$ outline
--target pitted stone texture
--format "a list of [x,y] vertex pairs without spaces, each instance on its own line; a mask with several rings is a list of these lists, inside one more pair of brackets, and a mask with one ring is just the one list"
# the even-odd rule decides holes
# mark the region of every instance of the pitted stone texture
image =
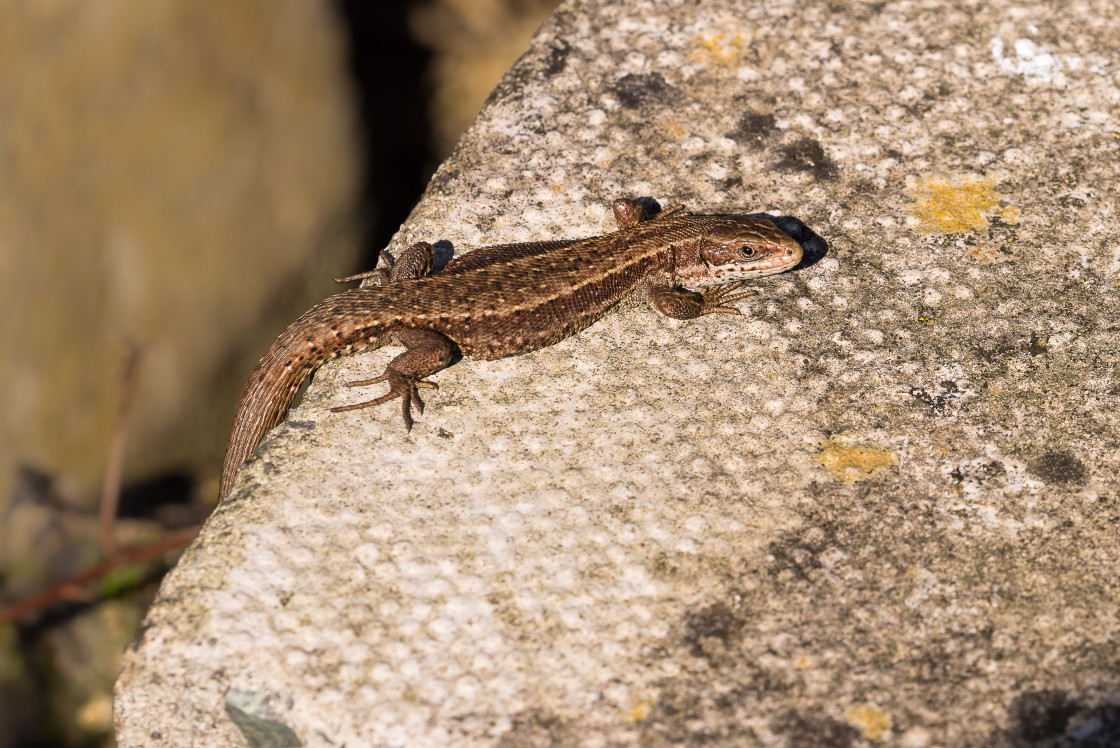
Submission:
[[609,199],[643,194],[703,211],[760,210],[799,217],[830,243],[795,272],[758,281],[743,317],[671,322],[643,309],[623,311],[549,350],[496,362],[465,361],[440,374],[423,416],[406,436],[395,407],[336,416],[326,410],[365,395],[340,385],[379,373],[392,352],[375,352],[324,367],[302,403],[246,466],[238,488],[165,584],[117,686],[120,744],[242,745],[222,699],[255,704],[261,723],[286,725],[305,745],[715,745],[836,746],[1105,745],[1120,732],[1120,627],[1117,384],[1120,253],[1115,164],[1120,153],[1120,18],[1107,7],[917,2],[846,7],[801,3],[598,2],[566,3],[509,73],[392,245],[444,238],[459,251],[486,243],[587,235],[610,229]]

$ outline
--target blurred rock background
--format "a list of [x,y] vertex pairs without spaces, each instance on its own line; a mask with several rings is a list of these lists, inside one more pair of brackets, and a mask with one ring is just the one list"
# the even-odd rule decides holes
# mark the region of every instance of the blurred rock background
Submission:
[[[393,4],[264,0],[218,3],[56,0],[6,4],[0,15],[0,376],[4,384],[0,453],[0,608],[94,565],[102,556],[94,519],[123,392],[130,391],[119,542],[141,542],[203,519],[215,500],[217,472],[234,404],[247,373],[278,332],[310,304],[337,290],[330,277],[373,266],[378,250],[404,219],[434,170],[556,0],[442,0]],[[110,695],[120,657],[171,555],[155,563],[119,569],[72,599],[0,627],[0,747],[112,745]],[[140,352],[135,384],[127,388],[123,371],[132,350]]]
[[472,122],[484,101],[510,64],[524,51],[531,35],[559,4],[559,0],[438,0],[434,2],[416,4],[409,14],[409,32],[419,43],[434,52],[427,75],[431,85],[428,109],[432,130],[432,144],[440,162],[448,155],[461,134]]

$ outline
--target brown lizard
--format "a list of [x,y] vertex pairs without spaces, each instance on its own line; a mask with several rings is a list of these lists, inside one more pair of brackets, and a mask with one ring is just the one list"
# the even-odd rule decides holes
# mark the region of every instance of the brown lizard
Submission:
[[424,412],[417,388],[437,388],[424,379],[449,365],[455,355],[492,359],[520,354],[550,346],[584,329],[625,300],[645,300],[662,313],[675,319],[690,319],[713,313],[741,313],[729,304],[754,292],[735,292],[746,278],[775,274],[792,268],[802,259],[803,248],[767,219],[735,215],[692,215],[673,208],[647,220],[638,202],[621,198],[612,206],[619,230],[592,238],[499,245],[477,249],[449,263],[442,272],[432,276],[432,247],[424,242],[413,245],[395,262],[386,254],[387,268],[341,280],[377,276],[381,286],[355,289],[331,296],[304,313],[279,336],[249,378],[238,405],[225,456],[219,498],[228,496],[240,467],[269,430],[282,420],[303,380],[326,359],[395,344],[408,349],[390,361],[381,377],[350,384],[353,387],[388,381],[388,393],[374,400],[330,409],[335,412],[377,405],[400,397],[405,427],[412,429],[412,404]]

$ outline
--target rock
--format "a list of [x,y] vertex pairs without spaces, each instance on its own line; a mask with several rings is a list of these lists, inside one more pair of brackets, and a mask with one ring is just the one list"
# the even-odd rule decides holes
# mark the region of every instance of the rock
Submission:
[[421,239],[449,241],[457,251],[489,243],[597,234],[610,229],[609,199],[642,195],[704,211],[760,211],[802,220],[782,222],[806,241],[809,257],[797,272],[759,280],[741,319],[666,320],[645,309],[625,310],[548,350],[495,362],[464,361],[439,374],[425,413],[406,436],[396,407],[332,415],[327,408],[356,399],[342,383],[379,374],[391,351],[346,358],[321,370],[302,404],[271,434],[163,588],[126,659],[114,704],[120,745],[242,746],[249,732],[309,745],[719,745],[832,746],[1103,745],[1118,732],[1118,572],[1117,285],[1117,17],[998,2],[975,7],[944,3],[851,6],[586,0],[566,3],[542,28],[435,178],[392,248]]

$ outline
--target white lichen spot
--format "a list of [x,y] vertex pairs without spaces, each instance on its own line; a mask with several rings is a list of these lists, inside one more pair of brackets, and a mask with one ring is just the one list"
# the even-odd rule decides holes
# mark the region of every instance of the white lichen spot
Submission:
[[684,525],[686,530],[691,533],[696,534],[703,532],[707,528],[708,520],[703,515],[697,514],[693,514],[686,518]]
[[1063,63],[1061,59],[1029,39],[1021,38],[1013,42],[1014,57],[1004,55],[1004,43],[1000,37],[994,36],[991,42],[991,49],[993,59],[1002,72],[1023,76],[1028,80],[1050,84],[1063,68]]
[[812,291],[819,292],[824,291],[830,284],[830,279],[826,277],[815,276],[807,281],[807,285]]
[[900,739],[900,744],[905,748],[925,748],[929,745],[932,738],[931,733],[926,729],[922,727],[912,727],[903,734]]
[[900,282],[908,286],[915,285],[922,281],[922,274],[920,270],[912,269],[903,270],[899,275]]
[[371,568],[375,565],[379,558],[379,551],[375,543],[366,543],[359,546],[354,550],[354,554],[359,563],[366,568]]
[[884,338],[883,332],[877,329],[867,329],[862,331],[862,335],[875,345],[882,345]]
[[717,162],[710,162],[705,170],[708,177],[714,180],[722,180],[727,177],[728,171],[726,166]]

